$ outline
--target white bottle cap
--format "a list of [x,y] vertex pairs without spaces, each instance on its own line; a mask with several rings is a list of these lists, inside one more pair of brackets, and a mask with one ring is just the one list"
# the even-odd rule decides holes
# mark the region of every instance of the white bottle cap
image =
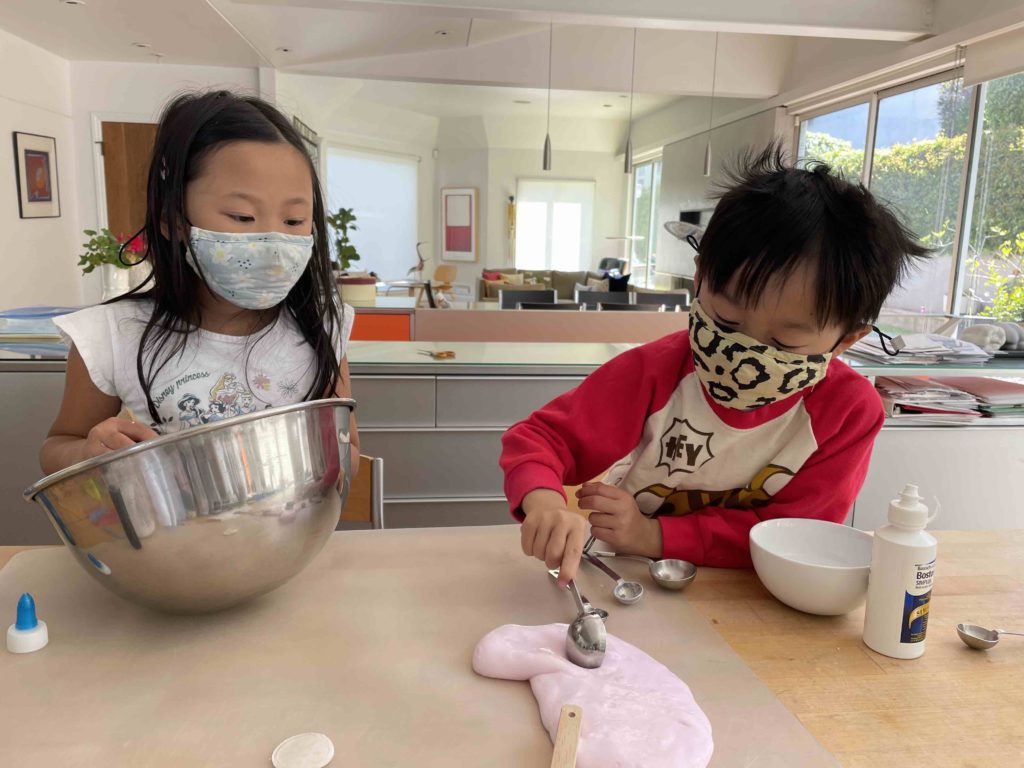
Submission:
[[45,621],[38,620],[37,626],[30,630],[18,630],[14,624],[10,625],[7,634],[7,648],[9,652],[18,654],[34,652],[43,648],[48,644],[48,631]]
[[907,484],[898,498],[891,501],[888,513],[888,519],[891,524],[904,528],[915,529],[924,529],[930,520],[928,507],[923,504],[916,485],[912,484]]

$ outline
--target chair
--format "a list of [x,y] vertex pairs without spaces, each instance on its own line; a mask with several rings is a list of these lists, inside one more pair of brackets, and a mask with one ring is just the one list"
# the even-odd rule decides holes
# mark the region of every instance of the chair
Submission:
[[521,302],[517,305],[517,309],[524,310],[545,310],[568,311],[583,311],[586,305],[568,302],[562,303],[533,302]]
[[633,294],[634,296],[634,303],[638,305],[643,305],[647,304],[664,306],[667,311],[676,309],[685,310],[689,310],[690,304],[690,297],[688,292],[675,293],[663,292],[657,292],[645,293],[637,292]]
[[557,300],[557,292],[553,289],[536,289],[530,290],[526,289],[510,290],[500,289],[498,295],[500,309],[515,309],[521,303],[546,303],[555,304]]
[[603,291],[588,291],[576,290],[575,300],[586,305],[588,309],[595,309],[599,303],[611,303],[630,304],[630,293],[626,291],[617,292]]
[[[445,264],[437,266],[430,281],[431,289],[434,294],[445,291],[450,292],[454,292],[454,287],[452,283],[457,277],[457,265]],[[416,306],[419,306],[422,301],[424,294],[424,287],[419,287],[417,294]]]
[[597,306],[598,311],[636,311],[659,312],[664,311],[663,305],[647,304],[625,304],[614,302],[600,302]]
[[360,455],[359,460],[359,471],[350,485],[348,496],[340,518],[338,528],[344,522],[369,522],[374,530],[384,528],[383,501],[383,459]]
[[608,257],[600,260],[597,269],[598,272],[617,272],[620,274],[625,267],[626,261],[622,259]]

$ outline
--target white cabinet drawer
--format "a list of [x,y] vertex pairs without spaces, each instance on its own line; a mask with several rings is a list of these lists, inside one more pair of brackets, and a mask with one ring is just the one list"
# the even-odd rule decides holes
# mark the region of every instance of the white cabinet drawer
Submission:
[[352,376],[353,396],[357,403],[356,415],[358,427],[432,427],[435,423],[435,379],[431,376],[424,377],[410,376]]
[[986,425],[977,427],[886,427],[879,433],[874,446],[866,481],[856,501],[853,526],[863,530],[873,530],[886,523],[889,500],[897,497],[907,482],[915,484],[928,507],[935,512],[935,498],[940,501],[940,509],[932,527],[939,530],[1011,529],[1024,527],[1024,509],[1020,501],[1024,496],[1024,427]]
[[584,379],[580,377],[437,377],[437,426],[442,427],[507,427],[523,419],[558,396],[577,386]]
[[360,424],[361,452],[384,459],[384,492],[385,502],[400,498],[459,497],[501,497],[503,493],[503,476],[498,464],[501,446],[502,429],[472,430],[441,429],[411,430],[362,429]]
[[511,524],[515,522],[508,510],[508,503],[503,499],[473,498],[469,499],[453,499],[440,501],[426,500],[392,501],[384,503],[384,519],[386,528],[446,527],[452,526],[495,525]]

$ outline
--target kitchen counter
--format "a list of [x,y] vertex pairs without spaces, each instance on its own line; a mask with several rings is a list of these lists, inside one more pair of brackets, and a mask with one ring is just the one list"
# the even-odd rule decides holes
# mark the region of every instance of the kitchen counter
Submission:
[[[51,633],[51,646],[36,655],[1,658],[6,695],[0,700],[0,757],[11,749],[23,765],[206,765],[204,758],[174,761],[189,749],[233,739],[263,761],[277,741],[303,730],[324,730],[336,741],[339,765],[548,765],[550,750],[526,684],[443,676],[447,664],[467,672],[471,647],[483,632],[503,622],[537,623],[566,620],[569,602],[555,592],[539,564],[520,555],[514,527],[436,531],[389,531],[338,535],[312,567],[284,588],[242,609],[206,619],[155,619],[101,592],[63,552],[31,552],[0,571],[0,605],[12,609],[18,589],[32,589]],[[863,611],[828,619],[798,613],[773,600],[752,572],[701,568],[692,588],[681,594],[650,589],[641,605],[623,608],[611,601],[607,581],[586,570],[580,580],[594,602],[612,611],[609,629],[667,664],[690,684],[715,727],[716,765],[816,766],[833,764],[789,725],[756,690],[748,720],[727,720],[725,688],[751,684],[720,649],[693,660],[694,641],[710,628],[823,746],[846,768],[904,768],[908,765],[1009,766],[1024,764],[1023,640],[1008,636],[991,652],[975,652],[962,645],[952,627],[960,621],[1013,629],[1024,624],[1024,531],[939,532],[938,569],[925,656],[914,661],[896,661],[869,651],[860,640]],[[205,659],[211,680],[196,674],[194,695],[205,713],[224,707],[197,732],[179,686],[161,672],[161,658],[173,649],[200,664],[215,633],[226,633],[238,658]],[[333,688],[336,670],[317,681],[306,659],[274,657],[290,647],[296,655],[308,638],[338,630],[342,621],[347,633],[330,636],[328,655],[354,674],[346,687]],[[165,751],[143,750],[151,733],[131,730],[132,718],[109,719],[111,694],[133,696],[131,708],[168,718],[160,732],[175,735]],[[303,635],[289,625],[293,604],[306,590],[318,595],[316,572],[330,573],[333,598]],[[384,650],[397,651],[392,668],[379,682],[358,671],[353,655],[377,634]],[[91,691],[69,695],[61,678],[50,687],[32,682],[32,675],[57,672],[90,679]],[[74,643],[100,649],[89,673],[75,667]],[[45,554],[58,579],[34,579],[27,557]],[[274,614],[273,629],[267,636],[246,634],[248,624]],[[648,582],[643,564],[620,561],[622,574]],[[34,688],[34,706],[48,707],[45,720],[14,694]],[[219,667],[249,669],[253,680],[241,681],[216,673]],[[403,615],[417,629],[397,643],[392,633]],[[120,620],[102,627],[88,611],[118,612]],[[76,597],[84,602],[81,628],[67,614]],[[458,711],[430,712],[430,702],[458,701]],[[415,753],[402,751],[413,736],[432,734]],[[784,749],[805,749],[803,760],[779,756]],[[121,665],[113,656],[139,652],[143,655]],[[256,700],[231,701],[232,691],[244,691]],[[766,718],[785,732],[766,734]],[[60,718],[76,705],[82,708],[74,719]],[[425,665],[424,647],[439,657]],[[0,548],[1,565],[15,548]],[[743,753],[752,740],[761,744],[756,752]],[[365,600],[364,586],[378,599]]]

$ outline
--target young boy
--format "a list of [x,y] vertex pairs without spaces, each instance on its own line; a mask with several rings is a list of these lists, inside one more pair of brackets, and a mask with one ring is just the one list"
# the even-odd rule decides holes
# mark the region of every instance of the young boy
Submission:
[[590,532],[622,553],[684,559],[703,566],[750,567],[748,532],[758,522],[770,518],[801,517],[840,522],[847,516],[866,475],[873,440],[884,420],[880,401],[870,382],[835,357],[869,332],[883,302],[916,260],[929,253],[862,185],[845,181],[820,164],[804,170],[787,165],[777,144],[744,159],[718,204],[700,244],[689,329],[623,353],[505,434],[501,462],[512,512],[522,523],[522,551],[560,569],[563,586],[576,574],[586,533],[586,519],[568,510],[562,486],[579,484],[607,471],[603,482],[586,483],[577,493],[580,508],[589,513]]

